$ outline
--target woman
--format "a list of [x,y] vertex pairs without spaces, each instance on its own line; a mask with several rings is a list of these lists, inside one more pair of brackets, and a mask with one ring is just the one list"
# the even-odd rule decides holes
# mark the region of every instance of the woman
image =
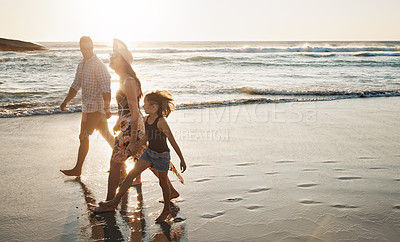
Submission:
[[[121,168],[125,168],[124,164],[127,158],[131,156],[135,159],[139,159],[148,145],[137,147],[137,143],[145,134],[145,129],[143,116],[139,109],[139,102],[142,96],[141,84],[132,67],[133,57],[131,53],[123,42],[114,38],[113,47],[113,52],[110,57],[110,66],[120,78],[120,88],[117,92],[116,97],[118,105],[118,112],[119,118],[114,128],[114,131],[121,131],[116,138],[110,163],[110,171],[108,181],[107,201],[113,199],[121,179]],[[174,188],[168,179],[169,186],[171,190],[171,198],[175,198],[180,195]],[[158,177],[157,171],[152,170],[157,177]],[[95,212],[103,212],[97,208]],[[136,149],[137,153],[133,153]],[[123,171],[125,175],[127,173]]]

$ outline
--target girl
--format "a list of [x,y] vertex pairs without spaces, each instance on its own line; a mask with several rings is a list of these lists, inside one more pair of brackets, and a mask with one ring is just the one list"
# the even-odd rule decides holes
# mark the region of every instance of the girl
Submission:
[[171,194],[167,173],[169,168],[170,158],[170,151],[167,145],[166,139],[168,139],[180,159],[180,166],[182,174],[186,169],[186,164],[180,149],[167,123],[166,118],[175,108],[171,94],[165,90],[158,90],[150,93],[145,96],[143,108],[148,115],[145,119],[145,131],[146,135],[139,141],[132,152],[136,152],[137,148],[143,146],[148,140],[149,143],[148,147],[124,180],[117,194],[112,200],[98,203],[100,206],[96,208],[97,212],[114,211],[120,200],[129,188],[134,178],[141,174],[141,172],[150,167],[152,167],[158,171],[159,183],[162,189],[164,202],[164,206],[163,210],[156,220],[156,222],[164,221],[171,212],[170,204]]

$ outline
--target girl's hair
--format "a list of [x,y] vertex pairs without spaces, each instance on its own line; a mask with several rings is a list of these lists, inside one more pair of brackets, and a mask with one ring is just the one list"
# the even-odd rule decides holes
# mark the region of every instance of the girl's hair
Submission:
[[174,100],[171,94],[166,90],[157,90],[151,92],[147,94],[146,95],[145,97],[149,103],[158,105],[158,108],[157,113],[159,116],[168,117],[169,115],[175,108]]
[[138,86],[139,91],[138,95],[137,99],[138,97],[138,102],[139,104],[139,100],[143,97],[143,93],[141,87],[141,83],[139,79],[136,74],[131,65],[122,58],[125,63],[126,70],[130,77],[134,78]]

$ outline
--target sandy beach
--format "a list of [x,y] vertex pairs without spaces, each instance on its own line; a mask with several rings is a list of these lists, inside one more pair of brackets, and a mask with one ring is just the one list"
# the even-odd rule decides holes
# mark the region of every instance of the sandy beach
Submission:
[[[183,174],[185,185],[180,184],[171,173],[170,177],[181,196],[175,203],[175,209],[178,213],[175,220],[159,225],[153,222],[163,207],[158,201],[162,196],[157,180],[150,171],[144,171],[142,187],[132,187],[117,211],[95,216],[90,216],[89,209],[105,198],[111,149],[97,132],[91,137],[89,153],[80,179],[66,177],[58,170],[70,168],[75,164],[79,141],[80,113],[2,119],[0,125],[2,141],[1,150],[0,185],[1,201],[0,233],[3,241],[96,241],[100,240],[163,241],[173,240],[184,241],[399,241],[400,234],[400,97],[385,98],[363,98],[331,101],[241,105],[213,108],[178,110],[170,115],[169,122],[188,164],[188,170]],[[177,155],[172,151],[172,160],[177,168],[179,164]]]

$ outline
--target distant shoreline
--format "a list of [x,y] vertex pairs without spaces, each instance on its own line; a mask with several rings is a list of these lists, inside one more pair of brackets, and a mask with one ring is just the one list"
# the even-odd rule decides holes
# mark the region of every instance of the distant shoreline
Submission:
[[48,49],[44,46],[43,45],[31,42],[23,41],[19,40],[11,39],[0,38],[0,51],[25,51],[42,50],[46,50]]

